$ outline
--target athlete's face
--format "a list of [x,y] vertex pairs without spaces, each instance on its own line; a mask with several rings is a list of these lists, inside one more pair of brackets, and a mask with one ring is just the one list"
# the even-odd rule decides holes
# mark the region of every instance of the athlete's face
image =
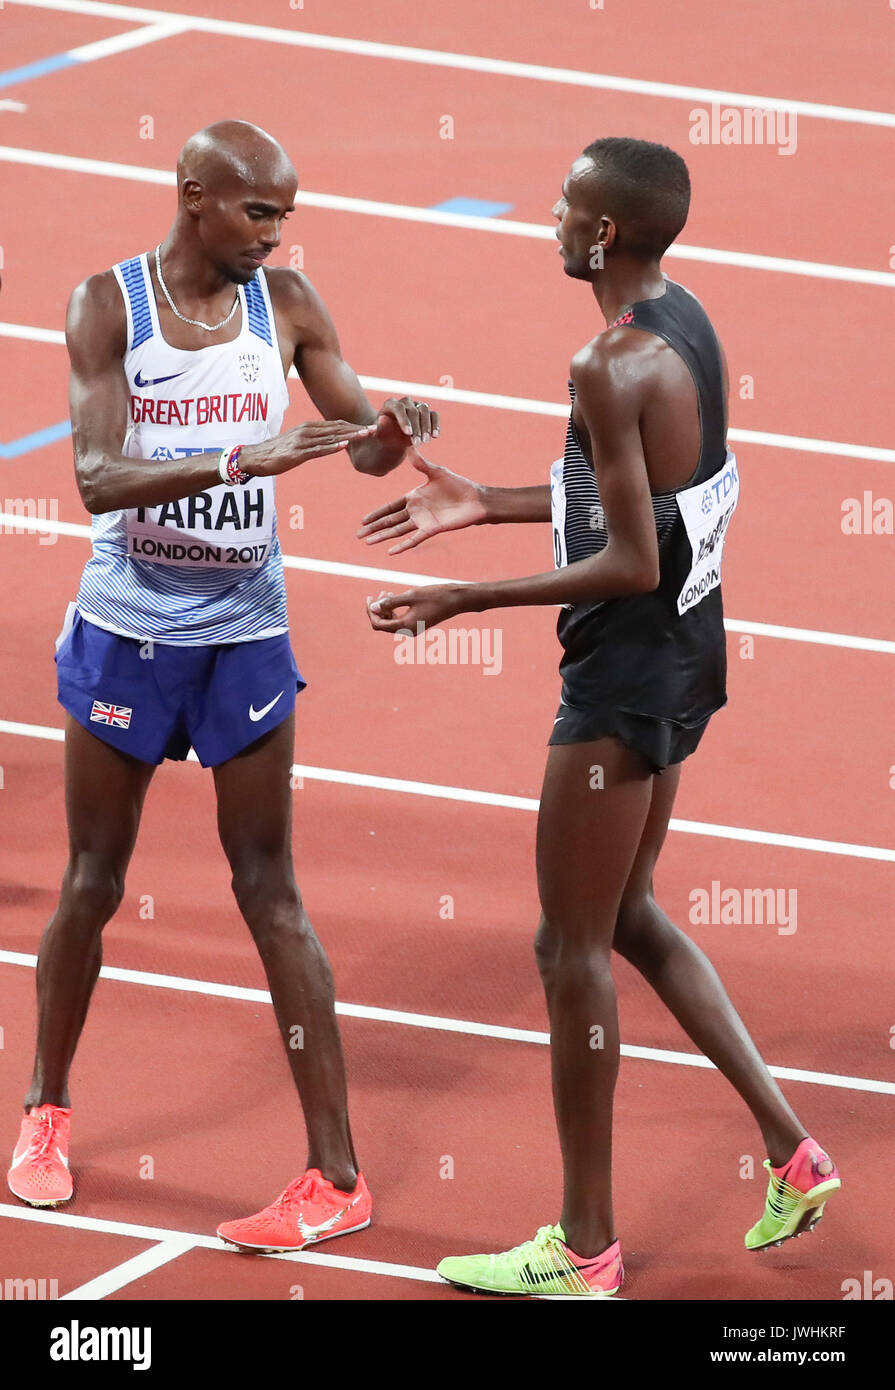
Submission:
[[293,210],[297,184],[293,170],[285,170],[265,178],[256,178],[251,184],[234,179],[216,189],[203,193],[199,226],[200,237],[209,256],[221,273],[234,283],[244,284],[251,280],[257,268],[281,242],[284,222]]
[[606,242],[608,227],[612,225],[609,219],[596,216],[594,210],[598,200],[598,191],[593,163],[589,158],[581,157],[574,162],[562,186],[562,195],[551,211],[558,220],[556,235],[560,245],[559,252],[563,257],[565,273],[570,277],[593,282],[602,265],[602,249]]

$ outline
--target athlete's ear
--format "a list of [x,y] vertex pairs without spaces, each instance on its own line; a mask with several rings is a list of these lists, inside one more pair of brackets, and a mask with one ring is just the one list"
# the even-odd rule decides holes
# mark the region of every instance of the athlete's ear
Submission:
[[204,192],[202,185],[199,181],[189,178],[184,180],[180,195],[182,205],[189,215],[194,217],[199,215]]
[[604,214],[600,218],[594,245],[602,246],[604,250],[610,249],[616,239],[617,231],[616,225],[613,219]]

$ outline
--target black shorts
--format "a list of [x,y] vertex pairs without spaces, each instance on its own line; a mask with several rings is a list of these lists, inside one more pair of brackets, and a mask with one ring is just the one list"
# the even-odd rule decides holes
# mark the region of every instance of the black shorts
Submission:
[[561,700],[549,742],[551,746],[593,741],[606,737],[614,737],[627,747],[642,755],[653,773],[660,774],[668,767],[679,763],[694,752],[709,722],[711,714],[692,725],[686,726],[674,720],[633,712],[616,707],[598,706],[580,707]]

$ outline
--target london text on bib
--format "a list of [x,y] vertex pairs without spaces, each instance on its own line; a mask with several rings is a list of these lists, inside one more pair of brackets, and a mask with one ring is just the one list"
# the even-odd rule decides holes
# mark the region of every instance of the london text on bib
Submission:
[[692,552],[691,568],[677,599],[678,613],[682,615],[694,607],[721,582],[721,563],[725,536],[739,497],[739,480],[736,458],[728,448],[725,464],[710,480],[678,493],[676,498],[686,529]]

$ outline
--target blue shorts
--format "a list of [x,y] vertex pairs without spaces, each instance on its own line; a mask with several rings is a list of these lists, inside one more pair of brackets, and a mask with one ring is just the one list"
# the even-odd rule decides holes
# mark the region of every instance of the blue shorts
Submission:
[[71,628],[65,627],[56,651],[59,702],[85,729],[116,748],[146,763],[159,764],[166,758],[184,760],[193,746],[201,764],[207,768],[227,761],[288,717],[305,682],[298,671],[287,635],[231,644],[181,647],[123,637],[100,628],[75,614]]

